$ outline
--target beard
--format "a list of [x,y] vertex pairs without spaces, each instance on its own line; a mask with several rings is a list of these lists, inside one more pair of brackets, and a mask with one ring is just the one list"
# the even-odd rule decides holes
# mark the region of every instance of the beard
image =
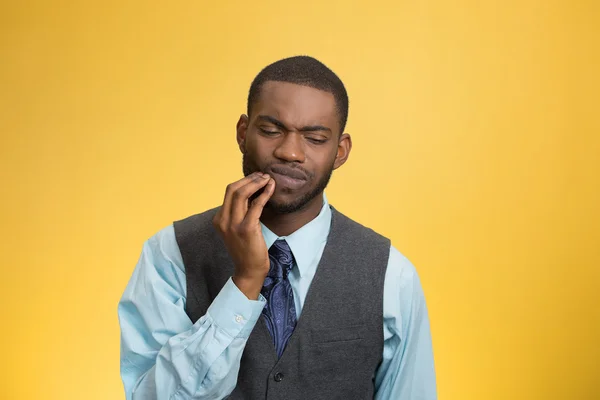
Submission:
[[[322,194],[331,179],[334,163],[332,164],[325,173],[309,191],[288,202],[276,202],[272,197],[267,202],[264,208],[269,210],[277,214],[290,214],[301,210],[307,206],[313,199]],[[272,165],[278,164],[280,165],[286,163],[272,163],[268,165],[263,169],[259,168],[252,158],[247,156],[247,152],[244,152],[242,160],[244,177],[256,172],[266,173]],[[307,171],[303,170],[307,176],[307,185],[312,185],[315,180],[315,176]],[[258,197],[264,190],[264,187],[250,197],[250,202]]]

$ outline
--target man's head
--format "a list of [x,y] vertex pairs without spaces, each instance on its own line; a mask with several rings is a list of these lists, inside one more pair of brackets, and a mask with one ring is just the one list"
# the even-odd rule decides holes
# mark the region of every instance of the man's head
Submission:
[[280,60],[264,68],[253,81],[248,98],[248,115],[241,115],[237,125],[237,140],[243,155],[243,169],[246,176],[257,171],[268,173],[276,180],[276,189],[266,208],[278,213],[291,213],[303,209],[313,202],[320,201],[320,195],[328,184],[332,171],[345,163],[351,148],[350,135],[343,133],[348,114],[348,98],[343,83],[330,69],[313,57],[299,56]]

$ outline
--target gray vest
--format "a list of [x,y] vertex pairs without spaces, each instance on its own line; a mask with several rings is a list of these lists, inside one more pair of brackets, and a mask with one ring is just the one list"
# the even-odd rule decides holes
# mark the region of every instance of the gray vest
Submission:
[[[277,358],[272,339],[261,316],[251,333],[242,356],[237,385],[228,399],[319,400],[341,399],[345,400],[374,399],[374,376],[382,358],[383,346],[383,286],[390,248],[390,241],[371,230],[351,220],[331,207],[332,213],[331,230],[321,259],[310,287],[297,325],[281,358]],[[203,315],[234,271],[234,267],[222,240],[213,227],[212,220],[217,208],[174,222],[176,239],[184,262],[187,282],[186,312],[193,323]]]

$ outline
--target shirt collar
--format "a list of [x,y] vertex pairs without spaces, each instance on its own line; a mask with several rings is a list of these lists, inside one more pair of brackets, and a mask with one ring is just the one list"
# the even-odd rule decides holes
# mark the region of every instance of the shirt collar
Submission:
[[300,278],[313,261],[320,250],[321,246],[327,239],[330,230],[331,220],[331,211],[325,194],[323,192],[323,205],[318,216],[308,223],[289,235],[279,237],[268,228],[261,222],[262,233],[268,249],[277,239],[284,239],[289,245],[296,262],[300,276]]

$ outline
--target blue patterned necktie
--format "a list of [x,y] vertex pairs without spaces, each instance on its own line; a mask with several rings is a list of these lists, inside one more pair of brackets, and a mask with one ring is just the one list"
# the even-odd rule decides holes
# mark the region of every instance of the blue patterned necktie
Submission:
[[276,240],[269,250],[270,269],[262,287],[261,294],[266,298],[267,303],[262,312],[265,321],[268,329],[273,339],[278,358],[280,358],[290,337],[292,334],[296,324],[296,313],[292,289],[288,279],[288,275],[293,265],[293,256],[290,248],[285,240]]

